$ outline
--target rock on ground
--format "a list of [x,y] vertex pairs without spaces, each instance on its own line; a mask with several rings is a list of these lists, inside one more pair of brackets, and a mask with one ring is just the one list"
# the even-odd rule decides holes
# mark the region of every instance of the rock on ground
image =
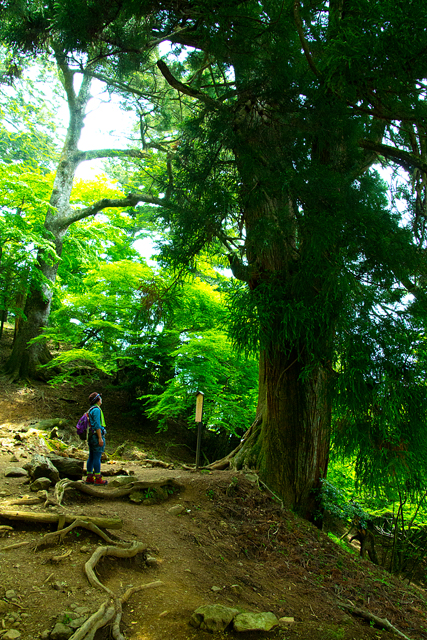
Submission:
[[238,632],[253,631],[268,631],[278,624],[278,619],[272,612],[253,613],[249,612],[247,613],[241,613],[234,618],[233,624],[234,630]]
[[222,631],[230,624],[233,619],[239,612],[239,610],[223,606],[224,605],[207,605],[199,607],[193,614],[190,620],[190,624],[194,627],[213,632]]

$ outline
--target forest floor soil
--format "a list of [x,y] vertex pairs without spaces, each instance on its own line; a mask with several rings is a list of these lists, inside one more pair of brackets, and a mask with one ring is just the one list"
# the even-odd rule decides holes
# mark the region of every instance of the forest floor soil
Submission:
[[[159,587],[135,593],[123,608],[122,631],[129,640],[188,640],[213,638],[212,634],[188,625],[193,611],[202,605],[218,604],[256,612],[272,612],[283,621],[269,632],[237,632],[229,630],[213,635],[218,638],[279,638],[283,640],[384,640],[399,637],[339,607],[343,604],[362,609],[387,620],[410,640],[427,638],[426,591],[420,586],[410,586],[356,555],[344,551],[324,533],[279,505],[266,490],[260,489],[253,474],[230,471],[188,471],[181,465],[193,461],[191,450],[171,435],[156,435],[152,427],[125,416],[128,399],[125,393],[105,389],[104,406],[108,429],[108,455],[127,441],[122,458],[102,463],[103,472],[113,474],[120,468],[140,480],[173,479],[183,488],[161,503],[148,505],[131,503],[128,497],[112,500],[97,499],[73,490],[66,491],[63,506],[34,505],[18,507],[36,514],[49,512],[120,518],[124,527],[108,532],[111,537],[146,543],[155,562],[147,563],[142,555],[127,559],[105,558],[97,566],[98,579],[119,595],[130,587],[161,580]],[[16,628],[23,640],[46,638],[59,616],[83,607],[93,614],[107,598],[105,593],[89,584],[83,566],[98,546],[105,544],[97,535],[85,529],[74,529],[61,541],[33,552],[32,545],[4,549],[11,544],[36,541],[53,527],[0,518],[0,524],[14,527],[0,539],[0,639]],[[31,493],[24,478],[5,477],[6,469],[25,465],[35,453],[47,454],[46,444],[55,447],[55,441],[30,432],[31,425],[44,418],[67,418],[73,426],[86,408],[88,393],[103,386],[53,389],[41,383],[21,386],[3,381],[0,388],[0,508],[18,509],[9,503]],[[145,457],[166,460],[172,468],[150,467]],[[184,508],[180,515],[173,515],[169,508],[178,505]],[[108,627],[95,636],[101,640],[108,637]],[[69,554],[55,564],[51,557]],[[135,452],[142,453],[142,459],[135,459]]]

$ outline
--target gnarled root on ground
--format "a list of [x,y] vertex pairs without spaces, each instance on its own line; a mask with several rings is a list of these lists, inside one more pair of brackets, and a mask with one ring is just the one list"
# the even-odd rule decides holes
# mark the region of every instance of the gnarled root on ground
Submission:
[[105,541],[111,544],[116,544],[109,536],[93,523],[82,518],[74,520],[68,527],[52,532],[46,534],[41,539],[37,541],[34,547],[34,551],[40,547],[50,543],[58,536],[59,538],[59,542],[62,542],[66,534],[77,527],[81,527],[91,531],[101,537]]
[[85,565],[85,571],[89,581],[92,586],[97,587],[107,592],[112,597],[114,597],[114,593],[109,588],[102,584],[96,576],[94,570],[96,565],[103,556],[111,556],[123,558],[130,558],[140,553],[147,551],[148,545],[141,542],[134,542],[130,547],[126,548],[110,546],[99,547],[92,555]]
[[182,490],[184,487],[172,478],[163,477],[152,481],[137,481],[127,484],[126,486],[115,489],[99,489],[94,486],[81,481],[60,480],[55,487],[55,494],[60,505],[64,494],[67,489],[75,489],[86,494],[97,498],[110,499],[120,498],[128,495],[135,490],[145,490],[143,489],[159,490],[166,487]]
[[164,583],[157,581],[128,589],[121,598],[114,594],[109,588],[102,584],[96,576],[94,570],[96,565],[103,556],[111,556],[129,558],[146,551],[147,545],[140,542],[136,542],[126,549],[108,546],[97,549],[85,565],[85,571],[91,585],[107,592],[109,597],[93,615],[73,634],[69,640],[93,640],[96,631],[107,624],[112,621],[111,633],[114,640],[126,640],[120,630],[123,604],[125,604],[134,593],[146,589],[159,587]]
[[121,598],[117,597],[106,600],[96,612],[68,639],[71,640],[93,640],[96,631],[104,626],[113,620],[111,630],[112,636],[114,640],[126,640],[120,630],[120,624],[122,616],[122,607],[134,593],[140,591],[152,588],[156,588],[163,585],[163,581],[156,581],[141,586],[128,589]]

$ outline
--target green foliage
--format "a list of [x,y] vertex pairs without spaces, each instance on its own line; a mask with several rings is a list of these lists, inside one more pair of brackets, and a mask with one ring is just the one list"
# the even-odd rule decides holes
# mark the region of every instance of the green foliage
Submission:
[[165,390],[160,395],[150,394],[142,397],[147,400],[147,416],[153,418],[160,418],[159,428],[165,429],[171,420],[185,421],[189,426],[194,423],[195,409],[195,396],[198,390],[204,392],[204,405],[203,422],[208,429],[217,432],[225,430],[235,434],[241,434],[248,428],[256,406],[257,394],[257,362],[253,359],[247,359],[236,354],[225,334],[216,329],[192,332],[186,332],[181,337],[182,345],[171,354],[174,365],[174,377],[167,382]]
[[49,206],[48,199],[53,177],[21,165],[0,164],[0,307],[18,315],[23,314],[19,304],[19,296],[26,293],[32,280],[40,286],[44,282],[37,268],[37,254],[42,248],[46,253],[46,259],[57,260],[53,244],[44,232],[43,221]]
[[329,538],[342,549],[348,553],[355,554],[356,554],[356,551],[345,542],[333,534],[329,532],[328,535]]

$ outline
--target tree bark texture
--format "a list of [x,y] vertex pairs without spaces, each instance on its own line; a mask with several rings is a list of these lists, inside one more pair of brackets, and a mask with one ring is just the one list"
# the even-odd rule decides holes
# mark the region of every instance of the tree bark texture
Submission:
[[267,486],[281,497],[286,505],[305,518],[313,521],[320,516],[319,493],[321,478],[326,476],[329,457],[331,410],[328,372],[321,366],[316,367],[302,379],[303,365],[295,351],[287,355],[277,351],[270,355],[263,354],[260,360],[260,383],[261,423],[253,431],[236,455],[232,464],[237,468],[248,467],[257,470]]

